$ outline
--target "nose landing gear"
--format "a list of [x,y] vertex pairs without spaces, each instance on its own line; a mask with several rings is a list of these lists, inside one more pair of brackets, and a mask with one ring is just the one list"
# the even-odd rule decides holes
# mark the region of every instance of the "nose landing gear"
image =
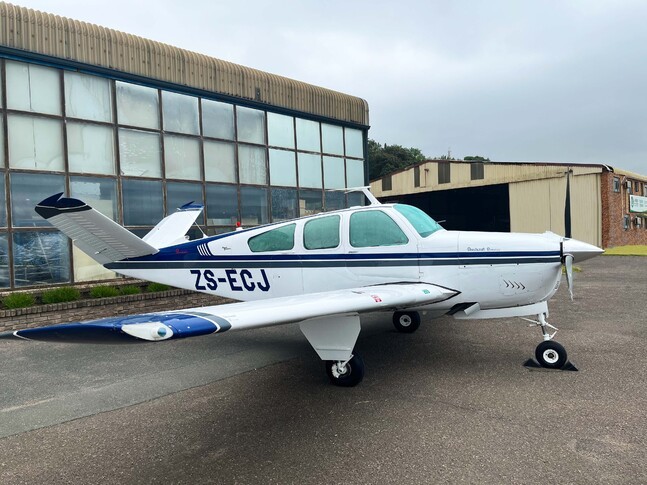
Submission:
[[[527,367],[534,368],[540,367],[548,369],[569,370],[573,370],[577,371],[576,367],[568,361],[567,353],[564,347],[553,339],[558,329],[552,325],[546,322],[546,314],[540,313],[537,321],[524,318],[524,320],[531,322],[531,326],[540,326],[544,340],[535,348],[535,355],[536,361],[530,359],[523,365]],[[548,327],[554,330],[552,334],[548,331]]]

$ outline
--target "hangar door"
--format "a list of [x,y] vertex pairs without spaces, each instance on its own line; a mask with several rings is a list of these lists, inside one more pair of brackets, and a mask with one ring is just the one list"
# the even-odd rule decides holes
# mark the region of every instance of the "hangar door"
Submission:
[[421,209],[441,223],[444,228],[450,230],[462,230],[510,232],[510,213],[508,184],[493,185],[447,190],[380,198],[385,203],[391,203],[398,202],[415,206]]

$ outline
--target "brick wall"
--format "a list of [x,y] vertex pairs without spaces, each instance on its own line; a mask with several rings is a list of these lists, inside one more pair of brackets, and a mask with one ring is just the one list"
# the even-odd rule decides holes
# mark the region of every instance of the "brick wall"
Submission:
[[89,300],[81,300],[73,302],[36,306],[27,308],[8,310],[0,310],[0,332],[64,323],[75,322],[106,317],[180,309],[227,303],[231,300],[215,296],[183,290],[174,289],[167,291]]
[[[634,184],[636,180],[611,172],[604,171],[601,176],[602,223],[602,243],[604,248],[627,245],[647,245],[647,231],[646,224],[647,218],[642,218],[642,225],[639,227],[634,224],[635,215],[629,214],[629,195],[626,185],[628,179]],[[620,192],[614,192],[614,178],[618,178],[621,183]],[[628,230],[624,229],[624,215],[630,215],[630,222]],[[640,180],[640,187],[644,187],[645,182]],[[633,195],[644,195],[644,188],[642,192]]]

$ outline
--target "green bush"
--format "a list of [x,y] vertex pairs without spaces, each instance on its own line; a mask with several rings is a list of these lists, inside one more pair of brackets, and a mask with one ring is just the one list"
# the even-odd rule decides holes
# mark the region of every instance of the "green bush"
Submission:
[[33,295],[25,293],[14,293],[9,295],[2,299],[2,304],[5,308],[10,309],[22,308],[32,306],[35,304],[35,299]]
[[48,290],[43,292],[41,296],[42,303],[46,304],[50,304],[74,301],[80,299],[80,293],[78,289],[71,287],[61,287]]
[[127,286],[122,286],[119,291],[121,295],[130,295],[137,294],[141,293],[141,289],[139,286],[131,285],[125,285]]
[[119,296],[121,294],[117,288],[110,286],[97,286],[90,289],[90,294],[91,298],[102,298]]
[[147,287],[147,291],[150,292],[156,292],[165,291],[170,289],[170,286],[159,283],[152,282],[154,283],[150,283]]

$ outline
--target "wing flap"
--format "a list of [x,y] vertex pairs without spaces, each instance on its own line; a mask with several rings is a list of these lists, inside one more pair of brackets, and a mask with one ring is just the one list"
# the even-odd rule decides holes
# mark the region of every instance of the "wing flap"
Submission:
[[239,330],[306,321],[326,316],[352,314],[401,309],[426,305],[446,300],[458,294],[458,291],[426,283],[406,283],[402,284],[390,284],[301,295],[172,311],[103,319],[86,322],[33,328],[15,331],[12,336],[31,340],[88,342],[157,341],[196,336],[222,332],[232,329]]

